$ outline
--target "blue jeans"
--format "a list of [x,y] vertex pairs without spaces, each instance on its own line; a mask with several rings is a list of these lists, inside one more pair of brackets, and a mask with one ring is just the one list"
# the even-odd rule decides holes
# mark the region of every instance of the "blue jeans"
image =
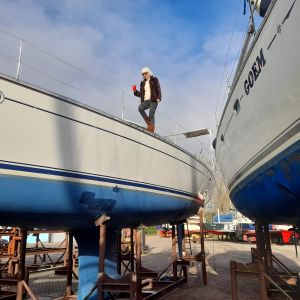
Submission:
[[149,116],[151,124],[155,125],[155,121],[154,117],[155,113],[158,103],[156,102],[152,102],[149,100],[145,100],[147,101],[141,102],[141,103],[138,108],[138,109],[140,113],[144,119],[148,117],[144,110],[146,110],[150,108],[149,112]]

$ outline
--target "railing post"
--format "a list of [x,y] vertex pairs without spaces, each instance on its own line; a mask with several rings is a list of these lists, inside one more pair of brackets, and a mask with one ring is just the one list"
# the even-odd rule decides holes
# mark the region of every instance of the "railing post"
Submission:
[[18,61],[17,71],[16,75],[16,79],[19,80],[20,70],[22,57],[23,49],[23,40],[20,40],[19,54]]

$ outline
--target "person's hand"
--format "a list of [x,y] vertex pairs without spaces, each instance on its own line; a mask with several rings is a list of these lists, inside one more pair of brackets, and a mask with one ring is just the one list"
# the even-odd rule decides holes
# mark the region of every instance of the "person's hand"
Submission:
[[158,99],[157,98],[157,102],[160,102],[162,100]]
[[132,85],[132,91],[135,92],[136,90],[136,85]]

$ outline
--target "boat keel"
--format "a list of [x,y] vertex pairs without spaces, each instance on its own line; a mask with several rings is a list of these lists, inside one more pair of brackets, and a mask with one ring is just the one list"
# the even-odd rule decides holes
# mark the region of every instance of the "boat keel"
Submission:
[[[95,285],[97,280],[99,269],[99,229],[95,227],[88,230],[78,230],[73,232],[78,245],[79,255],[78,259],[79,263],[79,277],[78,300],[83,300],[88,295]],[[107,228],[106,231],[105,263],[105,273],[113,278],[117,278],[119,275],[117,272],[118,250],[118,242],[120,233],[120,229],[111,228]],[[97,288],[88,299],[93,300],[97,300]]]

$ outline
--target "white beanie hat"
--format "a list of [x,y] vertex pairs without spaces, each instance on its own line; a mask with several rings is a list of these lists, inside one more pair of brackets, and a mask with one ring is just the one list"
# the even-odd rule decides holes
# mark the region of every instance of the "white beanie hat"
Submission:
[[150,69],[151,68],[145,67],[144,66],[141,70],[141,74],[146,73],[146,72],[149,73],[150,77],[152,74],[152,73]]

